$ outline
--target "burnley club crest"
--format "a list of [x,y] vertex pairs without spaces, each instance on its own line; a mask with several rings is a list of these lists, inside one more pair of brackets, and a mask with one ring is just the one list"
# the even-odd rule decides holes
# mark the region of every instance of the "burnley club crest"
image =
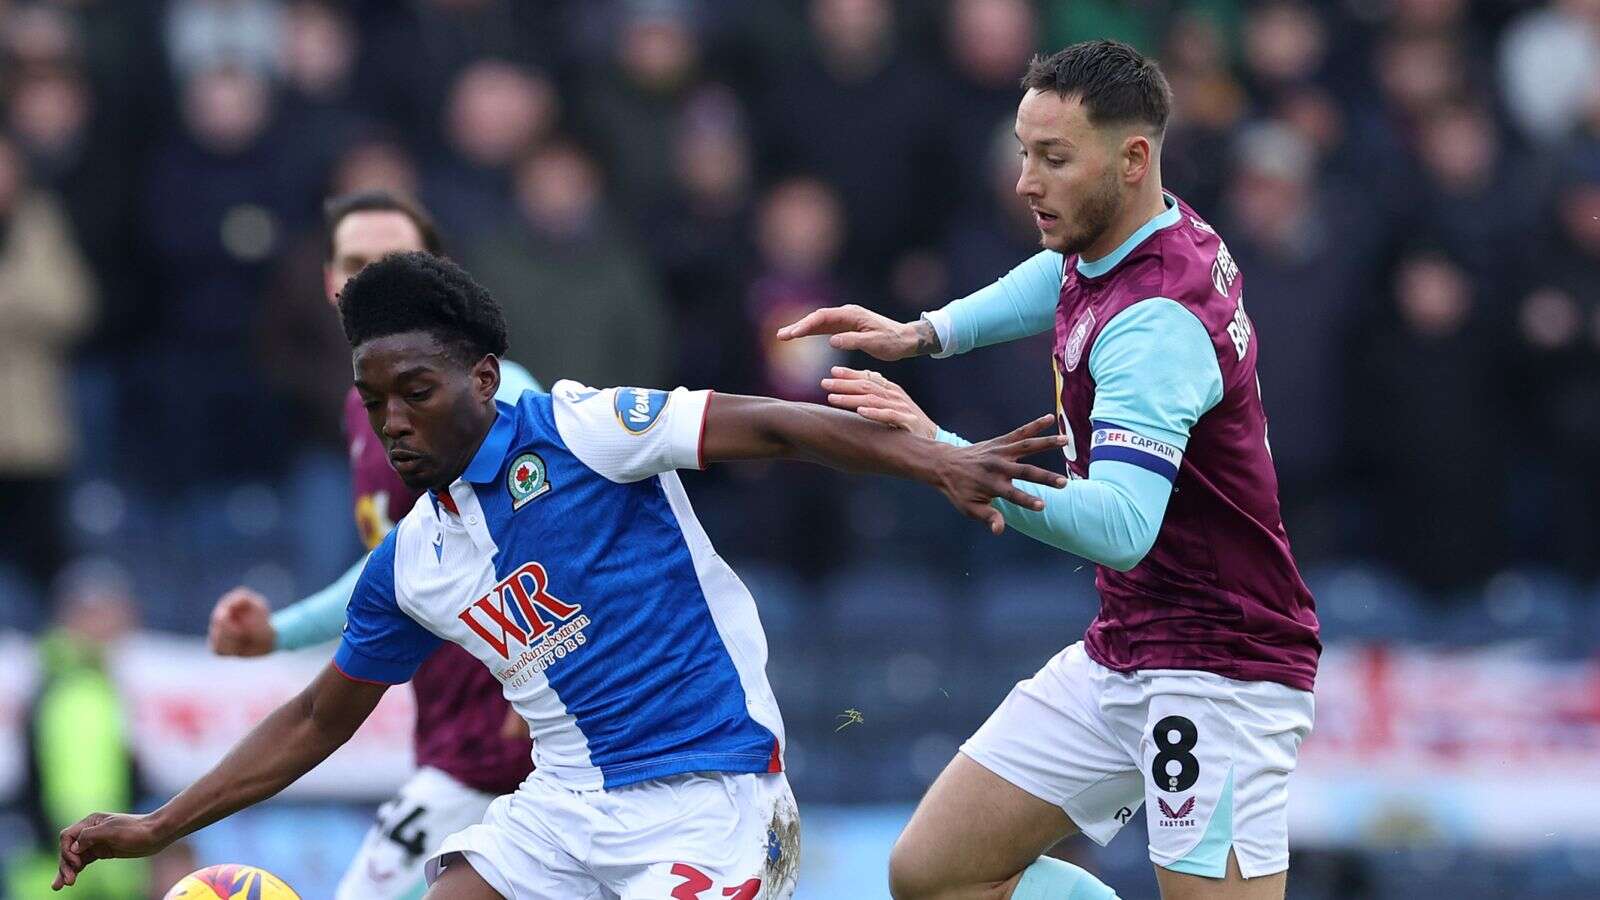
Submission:
[[1065,367],[1068,372],[1074,371],[1080,362],[1088,334],[1092,329],[1095,323],[1095,318],[1093,310],[1089,308],[1079,319],[1068,338],[1065,349]]

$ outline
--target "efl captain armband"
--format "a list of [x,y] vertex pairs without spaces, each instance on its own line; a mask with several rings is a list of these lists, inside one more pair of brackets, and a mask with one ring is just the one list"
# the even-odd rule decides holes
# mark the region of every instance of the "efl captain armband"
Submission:
[[1176,446],[1140,435],[1132,431],[1110,423],[1094,421],[1091,445],[1091,462],[1106,460],[1124,462],[1143,468],[1161,475],[1170,482],[1175,480],[1182,461],[1183,452]]

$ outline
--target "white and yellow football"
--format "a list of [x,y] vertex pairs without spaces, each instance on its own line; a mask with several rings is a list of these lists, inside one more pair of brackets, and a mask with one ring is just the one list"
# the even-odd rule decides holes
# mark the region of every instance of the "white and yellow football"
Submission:
[[185,877],[169,890],[162,900],[300,900],[299,895],[279,878],[261,869],[244,865],[224,864],[206,867]]

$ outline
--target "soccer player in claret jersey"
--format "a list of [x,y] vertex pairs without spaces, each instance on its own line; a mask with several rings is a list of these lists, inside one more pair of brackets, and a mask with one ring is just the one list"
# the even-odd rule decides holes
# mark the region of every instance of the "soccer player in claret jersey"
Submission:
[[[1103,844],[1146,802],[1149,848],[1164,898],[1283,898],[1288,864],[1286,824],[1287,780],[1312,721],[1312,687],[1320,649],[1313,601],[1297,571],[1283,527],[1256,373],[1257,341],[1243,306],[1243,279],[1220,237],[1196,212],[1162,188],[1158,161],[1171,95],[1158,66],[1124,44],[1100,40],[1071,47],[1029,66],[1015,124],[1022,160],[1017,192],[1033,210],[1045,250],[988,288],[906,324],[854,307],[821,309],[779,332],[782,338],[829,332],[832,343],[889,360],[930,353],[941,357],[1055,328],[1052,370],[1070,485],[1029,492],[1048,501],[1041,512],[997,502],[1009,524],[1042,541],[1095,561],[1102,608],[1082,641],[1067,648],[1013,690],[931,787],[890,856],[891,889],[897,898],[1103,898],[1115,895],[1089,873],[1040,854],[1077,831]],[[961,439],[939,430],[899,387],[873,372],[839,369],[824,383],[834,404],[959,446]]]
[[426,494],[373,552],[352,594],[344,636],[332,663],[301,695],[269,715],[217,767],[160,809],[144,816],[93,814],[62,832],[59,888],[96,858],[144,855],[282,789],[347,741],[391,684],[405,682],[444,640],[460,644],[492,672],[534,736],[536,770],[516,791],[494,801],[482,822],[448,837],[428,862],[431,900],[510,898],[787,898],[792,892],[798,858],[798,817],[783,771],[783,726],[764,672],[766,649],[754,601],[700,529],[675,470],[723,460],[789,457],[920,480],[940,490],[961,511],[1003,531],[994,496],[1042,509],[1013,479],[1061,485],[1065,477],[1017,461],[1030,453],[1064,446],[1045,416],[1006,436],[973,447],[941,444],[824,406],[688,390],[594,389],[563,380],[551,394],[524,392],[515,404],[494,401],[507,334],[498,304],[457,266],[428,254],[410,252],[371,263],[343,288],[340,307],[363,407],[401,480]]
[[[461,647],[446,642],[424,661],[411,679],[416,706],[414,749],[417,771],[380,810],[340,883],[334,900],[396,900],[423,895],[423,862],[449,834],[480,821],[494,797],[514,791],[531,770],[531,748],[525,735],[504,734],[511,709],[496,678]],[[230,591],[217,602],[210,624],[210,646],[221,655],[255,656],[338,640],[344,627],[348,602],[365,561],[365,556],[333,584],[273,614],[261,595],[243,586]],[[420,205],[385,191],[364,191],[330,199],[323,208],[326,239],[323,286],[331,307],[346,282],[369,263],[391,253],[410,251],[442,252],[441,238],[430,216]],[[356,530],[368,551],[375,548],[422,494],[401,482],[367,420],[358,391],[352,386],[345,399],[344,424],[351,469]],[[529,373],[514,362],[501,359],[498,398],[513,403],[526,390],[542,389]]]

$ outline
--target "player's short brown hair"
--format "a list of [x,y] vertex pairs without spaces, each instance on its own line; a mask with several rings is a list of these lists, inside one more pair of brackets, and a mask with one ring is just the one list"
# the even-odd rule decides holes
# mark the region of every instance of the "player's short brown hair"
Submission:
[[1171,113],[1172,99],[1171,89],[1158,64],[1125,43],[1111,40],[1095,40],[1072,45],[1049,56],[1035,55],[1021,81],[1025,90],[1053,91],[1064,98],[1076,98],[1083,104],[1091,125],[1137,122],[1152,126],[1158,138],[1164,131]]
[[420,203],[395,193],[383,190],[365,190],[328,198],[323,205],[325,240],[325,261],[332,263],[335,255],[335,234],[343,219],[352,214],[363,212],[395,212],[406,216],[418,230],[425,251],[436,256],[443,254],[443,245],[439,231],[432,217]]

